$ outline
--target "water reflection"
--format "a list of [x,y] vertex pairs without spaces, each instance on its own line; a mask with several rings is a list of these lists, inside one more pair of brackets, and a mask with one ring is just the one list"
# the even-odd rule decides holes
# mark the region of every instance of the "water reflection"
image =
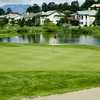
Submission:
[[63,36],[59,37],[61,36],[58,36],[54,37],[56,36],[51,36],[48,38],[46,37],[42,34],[34,34],[30,35],[25,35],[12,37],[2,38],[0,38],[0,42],[5,42],[20,43],[37,43],[46,44],[44,43],[52,45],[63,44],[70,43],[77,44],[81,44],[96,45],[100,45],[100,39],[96,38],[95,38],[92,36],[86,35],[88,36],[84,35],[80,35],[76,36],[75,35]]

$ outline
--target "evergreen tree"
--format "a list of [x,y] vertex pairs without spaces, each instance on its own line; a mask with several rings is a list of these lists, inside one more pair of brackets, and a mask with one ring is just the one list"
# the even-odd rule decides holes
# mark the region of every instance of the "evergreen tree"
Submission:
[[32,7],[31,6],[27,8],[26,12],[31,13],[32,11]]
[[55,2],[50,2],[48,5],[48,10],[56,10],[57,4],[56,6]]
[[35,3],[32,7],[32,12],[35,13],[42,11],[41,10],[40,6],[36,4]]
[[22,19],[18,20],[18,26],[19,24],[22,28],[25,24],[25,19],[24,18],[21,20]]
[[1,7],[0,9],[0,15],[4,15],[5,13],[5,12]]
[[47,10],[48,12],[48,5],[45,3],[43,3],[42,6],[42,11],[46,12]]
[[7,8],[7,14],[12,13],[12,9],[11,8]]
[[86,0],[81,7],[81,10],[86,10],[92,5],[96,3],[96,1],[94,0]]
[[41,9],[39,5],[35,4],[34,5],[29,7],[30,8],[27,8],[26,12],[33,13],[37,13],[41,11]]
[[75,12],[79,10],[79,5],[78,1],[73,1],[71,4],[71,11]]

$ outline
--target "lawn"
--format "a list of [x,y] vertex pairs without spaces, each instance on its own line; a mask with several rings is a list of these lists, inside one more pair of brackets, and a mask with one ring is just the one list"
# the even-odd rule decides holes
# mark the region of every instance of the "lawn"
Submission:
[[13,98],[28,96],[33,96],[48,95],[52,94],[68,92],[73,91],[100,86],[100,49],[99,47],[85,46],[69,45],[63,46],[50,46],[32,45],[28,45],[8,44],[0,44],[0,100],[13,100]]

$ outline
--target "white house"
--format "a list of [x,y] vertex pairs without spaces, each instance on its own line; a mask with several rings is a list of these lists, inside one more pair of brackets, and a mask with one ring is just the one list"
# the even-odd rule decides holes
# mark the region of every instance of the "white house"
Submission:
[[62,16],[63,18],[64,14],[56,11],[49,11],[45,12],[42,12],[41,19],[40,17],[41,25],[43,25],[46,19],[48,19],[55,24],[57,24],[57,23],[61,18]]
[[83,26],[89,26],[93,24],[95,20],[95,16],[97,12],[96,10],[86,10],[82,11],[76,11],[78,12],[72,15],[74,15],[74,19],[79,21],[79,25],[82,27]]
[[6,15],[6,19],[7,17],[9,20],[13,20],[11,19],[15,20],[15,21],[23,18],[24,17],[20,14],[13,12],[14,13],[10,13]]
[[90,8],[90,9],[95,10],[96,10],[100,9],[100,4],[93,4]]

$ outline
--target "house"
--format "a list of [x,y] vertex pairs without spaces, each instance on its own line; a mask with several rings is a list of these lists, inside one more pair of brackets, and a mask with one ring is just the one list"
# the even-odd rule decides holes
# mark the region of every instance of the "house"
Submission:
[[47,21],[47,19],[54,23],[54,24],[58,24],[57,23],[64,15],[65,14],[55,11],[48,11],[46,12],[42,12],[41,19],[40,17],[41,24],[42,26],[45,22],[46,19]]
[[4,16],[7,16],[5,17],[9,20],[9,24],[11,21],[15,21],[16,24],[18,20],[23,18],[24,17],[20,14],[15,12],[11,12],[13,13],[10,13]]
[[8,14],[7,13],[6,18],[10,19],[19,20],[17,19],[22,19],[24,17],[20,14],[15,12],[13,12]]
[[95,18],[97,11],[96,10],[92,10],[88,9],[90,10],[78,11],[74,14],[73,15],[75,20],[79,21],[79,25],[82,27],[83,26],[89,26],[93,24],[95,20]]
[[33,21],[34,25],[39,25],[40,24],[40,20],[41,12],[37,13],[25,13],[24,12],[23,17],[25,20],[26,21],[30,20]]
[[92,25],[95,21],[96,18],[95,17],[97,13],[97,10],[100,9],[100,4],[93,4],[92,6],[87,9],[89,10],[78,11],[75,13],[71,15],[72,19],[78,21],[79,21],[79,25],[82,26],[88,26]]
[[100,4],[93,4],[89,9],[93,10],[97,10],[100,9]]

